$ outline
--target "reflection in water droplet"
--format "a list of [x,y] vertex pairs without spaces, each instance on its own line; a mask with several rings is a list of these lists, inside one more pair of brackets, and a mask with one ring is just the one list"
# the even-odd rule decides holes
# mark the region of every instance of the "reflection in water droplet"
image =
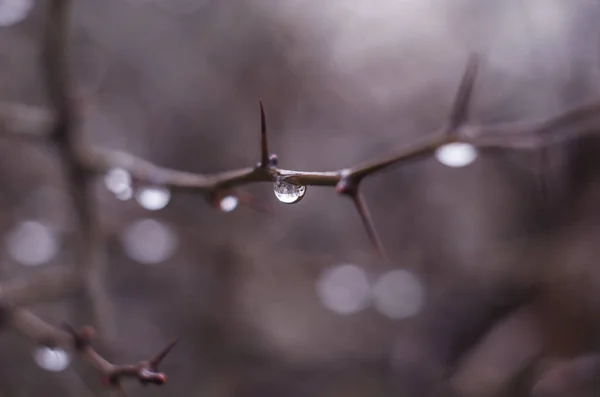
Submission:
[[281,178],[278,177],[274,185],[274,193],[278,200],[283,203],[288,204],[293,204],[298,202],[305,196],[306,190],[306,186],[301,186],[286,182]]
[[34,355],[34,359],[37,364],[42,368],[49,371],[55,372],[59,372],[65,370],[68,366],[70,362],[70,358],[68,354],[63,350],[59,348],[52,348],[45,346],[41,346],[35,350]]
[[165,187],[157,186],[146,186],[148,187],[143,187],[137,190],[136,195],[136,199],[139,204],[146,209],[153,211],[159,210],[165,208],[169,202],[171,197],[171,194],[169,189]]
[[327,308],[339,314],[347,315],[359,312],[367,307],[370,303],[370,286],[366,272],[361,268],[355,265],[347,264],[343,264],[328,269],[320,276],[317,282],[317,293],[323,305]]
[[389,272],[381,276],[375,283],[373,287],[372,296],[375,309],[385,316],[392,319],[404,319],[416,315],[422,307],[424,299],[424,292],[422,284],[416,276],[405,270],[398,269]]
[[26,18],[32,8],[34,4],[33,0],[4,0],[0,2],[0,26],[9,26],[20,22]]
[[475,146],[467,143],[456,142],[441,146],[435,151],[435,156],[438,161],[443,164],[450,167],[463,167],[472,163],[477,157],[477,150]]
[[49,261],[59,252],[59,243],[56,235],[48,226],[36,221],[24,221],[11,230],[7,236],[5,241],[9,255],[15,260],[25,265],[32,266],[40,265]]
[[165,261],[173,255],[177,247],[177,237],[174,231],[166,225],[154,219],[141,219],[130,224],[123,232],[121,238],[124,249],[129,257],[138,262],[145,264],[156,264]]
[[222,198],[219,204],[221,211],[226,212],[230,212],[234,210],[235,210],[238,205],[239,201],[237,197],[232,195],[229,195]]

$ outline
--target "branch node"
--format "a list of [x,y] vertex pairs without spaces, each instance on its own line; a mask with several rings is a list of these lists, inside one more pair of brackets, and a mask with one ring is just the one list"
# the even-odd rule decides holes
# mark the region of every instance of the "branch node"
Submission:
[[81,351],[85,349],[90,346],[93,339],[95,335],[95,331],[93,327],[89,326],[84,326],[78,331],[68,324],[64,322],[63,327],[73,338],[73,344],[76,351]]

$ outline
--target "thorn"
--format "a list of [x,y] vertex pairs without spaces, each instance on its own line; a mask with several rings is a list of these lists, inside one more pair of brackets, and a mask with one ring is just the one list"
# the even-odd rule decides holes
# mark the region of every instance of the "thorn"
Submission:
[[157,367],[177,343],[179,340],[179,338],[176,338],[171,342],[156,356],[151,360],[149,366],[153,371],[157,372]]
[[449,124],[447,133],[450,135],[456,135],[457,129],[468,121],[475,79],[476,78],[479,61],[477,54],[472,54],[469,58],[468,62],[454,100],[453,107],[450,116]]
[[360,216],[369,238],[371,242],[375,247],[378,252],[387,260],[387,255],[384,249],[371,217],[370,211],[369,211],[363,196],[359,189],[356,189],[355,193],[348,195],[353,201]]
[[384,259],[388,260],[388,257],[384,249],[373,222],[369,211],[363,196],[359,188],[359,183],[345,175],[340,180],[336,186],[336,192],[339,194],[346,195],[352,199],[360,216],[369,238],[372,243]]
[[266,119],[265,113],[263,105],[262,99],[259,100],[260,105],[261,121],[261,155],[260,168],[264,168],[268,167],[269,163],[269,155],[267,134]]

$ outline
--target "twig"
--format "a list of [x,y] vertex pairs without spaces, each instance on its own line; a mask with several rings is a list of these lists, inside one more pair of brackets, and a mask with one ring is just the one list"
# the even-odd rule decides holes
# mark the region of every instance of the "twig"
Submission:
[[62,330],[47,323],[29,311],[21,308],[11,308],[7,306],[0,306],[0,312],[8,313],[8,323],[13,329],[43,345],[51,347],[62,347],[68,350],[72,350],[84,357],[104,378],[105,385],[114,388],[120,389],[122,380],[129,378],[136,379],[144,385],[149,384],[163,385],[167,380],[167,376],[159,370],[159,366],[177,342],[177,339],[173,340],[154,357],[132,364],[112,364],[93,348],[92,341],[96,331],[91,327],[84,327],[79,330],[65,324]]

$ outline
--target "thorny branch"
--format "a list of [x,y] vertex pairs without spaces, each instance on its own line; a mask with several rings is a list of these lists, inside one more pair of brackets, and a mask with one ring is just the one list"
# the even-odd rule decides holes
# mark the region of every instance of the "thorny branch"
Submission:
[[0,319],[24,334],[40,342],[72,347],[83,355],[114,385],[118,385],[121,378],[133,377],[144,383],[163,384],[167,376],[158,372],[157,365],[173,347],[174,341],[153,359],[135,364],[118,366],[108,362],[91,347],[91,328],[87,327],[77,331],[70,327],[63,330],[53,327],[22,307],[40,300],[68,293],[80,283],[93,298],[95,314],[103,319],[109,318],[111,309],[100,304],[109,300],[102,298],[101,277],[104,260],[104,248],[91,187],[95,177],[113,168],[122,168],[129,172],[134,180],[202,194],[211,202],[238,187],[250,183],[279,181],[302,186],[328,186],[353,200],[372,243],[384,255],[383,249],[360,188],[361,182],[368,176],[430,155],[443,145],[458,142],[468,143],[480,148],[536,149],[587,133],[600,127],[600,100],[577,107],[550,119],[534,121],[483,126],[470,123],[469,116],[479,61],[475,56],[471,56],[459,86],[448,119],[443,128],[387,156],[354,166],[331,171],[315,172],[283,169],[278,167],[277,155],[269,153],[266,117],[262,101],[260,101],[261,134],[260,143],[260,160],[255,166],[207,175],[180,171],[159,166],[124,152],[84,146],[78,134],[80,113],[75,103],[75,89],[71,84],[68,63],[68,23],[71,0],[51,0],[49,4],[48,24],[44,37],[43,65],[50,102],[50,111],[20,104],[0,103],[0,128],[6,133],[20,138],[37,139],[44,138],[59,149],[64,170],[71,192],[81,239],[77,256],[78,269],[76,273],[66,272],[41,277],[30,282],[12,284],[0,292]]

